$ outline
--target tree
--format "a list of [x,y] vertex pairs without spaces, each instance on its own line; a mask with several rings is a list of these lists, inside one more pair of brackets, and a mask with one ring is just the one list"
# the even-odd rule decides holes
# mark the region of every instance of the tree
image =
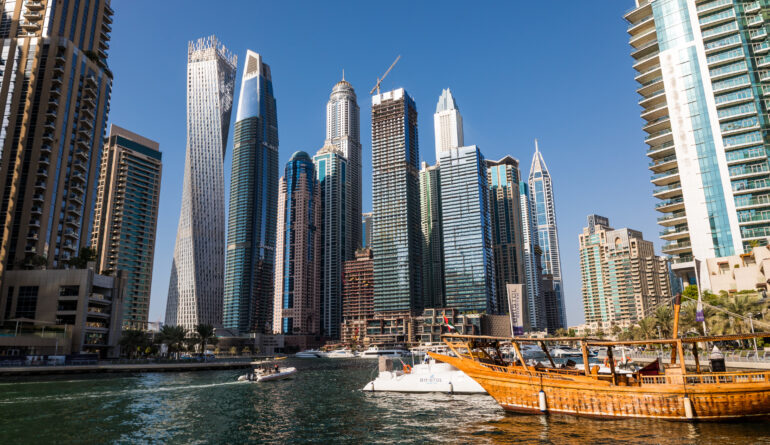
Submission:
[[660,332],[663,337],[666,338],[670,337],[673,333],[673,313],[670,306],[661,306],[656,309],[654,317],[655,321],[655,326],[660,328]]
[[41,255],[36,254],[32,253],[26,253],[23,259],[19,260],[16,264],[19,268],[26,270],[40,269],[47,265],[47,258]]
[[160,341],[169,344],[169,352],[179,352],[188,335],[188,330],[183,326],[176,326],[164,325],[161,329],[159,336]]
[[196,326],[197,338],[201,347],[201,352],[205,351],[207,344],[211,344],[215,345],[218,341],[215,335],[215,331],[213,326],[209,324],[200,324]]
[[67,264],[71,267],[77,269],[86,269],[89,263],[97,260],[97,254],[95,249],[88,247],[82,247],[79,251],[78,255],[74,257],[67,261]]
[[642,339],[649,340],[656,335],[656,330],[655,330],[657,322],[655,318],[651,317],[647,317],[638,321],[637,325],[638,325],[639,330],[637,335]]
[[136,356],[137,351],[147,345],[148,341],[145,332],[138,330],[124,330],[118,344],[122,347],[121,352],[126,352],[129,357]]

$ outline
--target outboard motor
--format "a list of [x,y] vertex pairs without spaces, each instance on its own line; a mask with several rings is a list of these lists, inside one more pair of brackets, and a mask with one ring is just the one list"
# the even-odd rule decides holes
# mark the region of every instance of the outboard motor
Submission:
[[724,356],[718,348],[719,347],[715,346],[714,347],[709,357],[711,370],[713,372],[725,372],[726,370],[725,360]]

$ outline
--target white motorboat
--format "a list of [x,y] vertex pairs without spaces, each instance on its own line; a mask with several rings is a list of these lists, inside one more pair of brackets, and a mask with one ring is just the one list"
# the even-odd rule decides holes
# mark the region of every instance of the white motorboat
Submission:
[[571,357],[582,357],[582,351],[578,350],[579,349],[572,348],[565,346],[557,346],[549,350],[551,356],[556,358]]
[[321,357],[321,351],[315,350],[304,350],[306,351],[301,351],[296,353],[293,357],[300,358],[317,358]]
[[404,370],[381,370],[377,378],[366,385],[362,390],[371,392],[379,391],[417,393],[442,392],[449,393],[487,393],[480,385],[461,371],[453,366],[430,359],[425,363],[410,367],[406,364]]
[[380,357],[398,358],[409,357],[409,352],[402,349],[381,349],[376,346],[372,346],[358,355],[361,358],[365,358],[376,359]]
[[298,372],[295,367],[283,367],[276,369],[254,369],[251,373],[242,375],[238,377],[238,381],[262,382],[266,381],[287,379]]
[[347,349],[338,349],[333,351],[325,352],[321,352],[320,355],[326,358],[353,358],[358,357],[351,350]]

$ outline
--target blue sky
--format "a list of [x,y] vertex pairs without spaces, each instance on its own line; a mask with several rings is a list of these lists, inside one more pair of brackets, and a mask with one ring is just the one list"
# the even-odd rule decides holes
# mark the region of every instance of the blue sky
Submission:
[[[577,238],[590,212],[608,216],[613,227],[630,227],[641,231],[660,248],[641,122],[625,22],[621,17],[634,1],[559,2],[558,8],[538,2],[396,1],[383,2],[279,1],[204,1],[166,2],[143,0],[114,1],[115,15],[109,61],[115,76],[109,121],[160,142],[164,165],[153,279],[150,320],[163,319],[181,199],[186,133],[185,95],[187,42],[214,33],[239,57],[237,83],[238,88],[247,48],[259,52],[271,67],[278,111],[281,169],[293,151],[303,150],[313,154],[324,144],[325,104],[343,69],[347,80],[356,88],[361,114],[364,210],[371,210],[371,151],[369,90],[399,53],[401,60],[381,86],[386,90],[403,86],[418,104],[421,160],[434,163],[433,112],[442,88],[451,88],[463,115],[466,144],[477,144],[489,160],[511,155],[519,159],[525,176],[529,171],[536,137],[553,177],[569,325],[583,323]],[[232,144],[232,128],[225,161],[226,185],[229,190]]]

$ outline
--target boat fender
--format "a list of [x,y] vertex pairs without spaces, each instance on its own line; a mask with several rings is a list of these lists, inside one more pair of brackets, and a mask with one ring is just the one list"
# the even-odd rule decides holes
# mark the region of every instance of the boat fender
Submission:
[[539,403],[539,407],[540,411],[545,412],[547,411],[546,398],[545,392],[542,390],[540,390],[538,395]]
[[685,395],[683,399],[684,407],[685,411],[685,415],[687,419],[693,419],[694,415],[691,401],[687,395]]

